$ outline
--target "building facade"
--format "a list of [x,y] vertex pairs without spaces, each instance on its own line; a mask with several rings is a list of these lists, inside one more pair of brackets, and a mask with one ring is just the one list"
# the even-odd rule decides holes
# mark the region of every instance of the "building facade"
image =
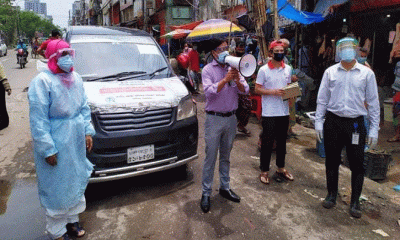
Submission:
[[42,3],[38,0],[25,0],[24,9],[27,11],[32,11],[38,14],[43,14],[41,15],[47,16],[47,5],[46,3]]

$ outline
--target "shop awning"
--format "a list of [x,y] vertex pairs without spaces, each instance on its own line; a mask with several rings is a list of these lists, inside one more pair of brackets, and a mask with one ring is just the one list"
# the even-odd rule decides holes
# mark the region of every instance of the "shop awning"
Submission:
[[[320,22],[324,20],[324,18],[321,14],[317,14],[309,12],[296,10],[287,0],[278,0],[278,14],[296,22],[298,22],[304,24],[310,24]],[[271,12],[268,8],[267,13]]]
[[319,0],[313,12],[313,13],[318,14],[322,14],[324,17],[331,13],[333,8],[337,6],[339,6],[349,1],[347,0]]
[[192,30],[197,26],[203,22],[203,20],[199,20],[201,21],[192,22],[187,24],[181,25],[169,26],[170,29],[174,30],[179,29],[183,29]]
[[376,9],[389,7],[397,5],[400,6],[400,1],[398,0],[352,0],[351,11],[352,12],[366,11]]

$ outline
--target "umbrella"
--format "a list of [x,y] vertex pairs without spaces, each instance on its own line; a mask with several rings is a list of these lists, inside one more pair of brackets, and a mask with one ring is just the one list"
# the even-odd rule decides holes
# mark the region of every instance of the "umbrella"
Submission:
[[186,37],[191,31],[192,30],[182,29],[177,29],[175,30],[170,32],[164,35],[163,35],[159,37],[166,38],[171,38],[178,39]]
[[192,32],[187,36],[186,40],[190,42],[198,42],[206,40],[214,39],[215,38],[220,39],[224,39],[229,36],[229,32],[231,32],[230,36],[239,36],[243,34],[243,30],[236,25],[227,20],[219,19],[210,19],[200,24],[192,30]]

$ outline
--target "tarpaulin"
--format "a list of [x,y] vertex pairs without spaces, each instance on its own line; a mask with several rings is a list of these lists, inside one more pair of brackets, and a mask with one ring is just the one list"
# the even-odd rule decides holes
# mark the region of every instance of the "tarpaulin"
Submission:
[[170,29],[174,30],[179,29],[183,29],[192,30],[197,26],[203,22],[203,20],[199,20],[201,21],[192,22],[187,24],[175,26],[169,26]]
[[[324,20],[324,18],[321,14],[317,14],[309,12],[296,10],[287,0],[278,0],[278,15],[279,15],[283,16],[291,20],[304,24],[310,24],[320,22]],[[268,8],[267,13],[270,13],[270,10]]]
[[[322,14],[324,17],[331,13],[333,8],[336,6],[342,5],[343,4],[347,2],[349,0],[319,0],[313,12],[313,13],[318,14]],[[354,3],[354,0],[353,1]]]

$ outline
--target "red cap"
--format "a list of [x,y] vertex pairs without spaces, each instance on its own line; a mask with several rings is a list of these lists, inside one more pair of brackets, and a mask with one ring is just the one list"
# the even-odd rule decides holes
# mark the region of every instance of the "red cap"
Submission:
[[269,45],[269,50],[274,50],[272,49],[278,46],[280,46],[284,47],[284,43],[281,41],[279,40],[276,40],[272,41]]

